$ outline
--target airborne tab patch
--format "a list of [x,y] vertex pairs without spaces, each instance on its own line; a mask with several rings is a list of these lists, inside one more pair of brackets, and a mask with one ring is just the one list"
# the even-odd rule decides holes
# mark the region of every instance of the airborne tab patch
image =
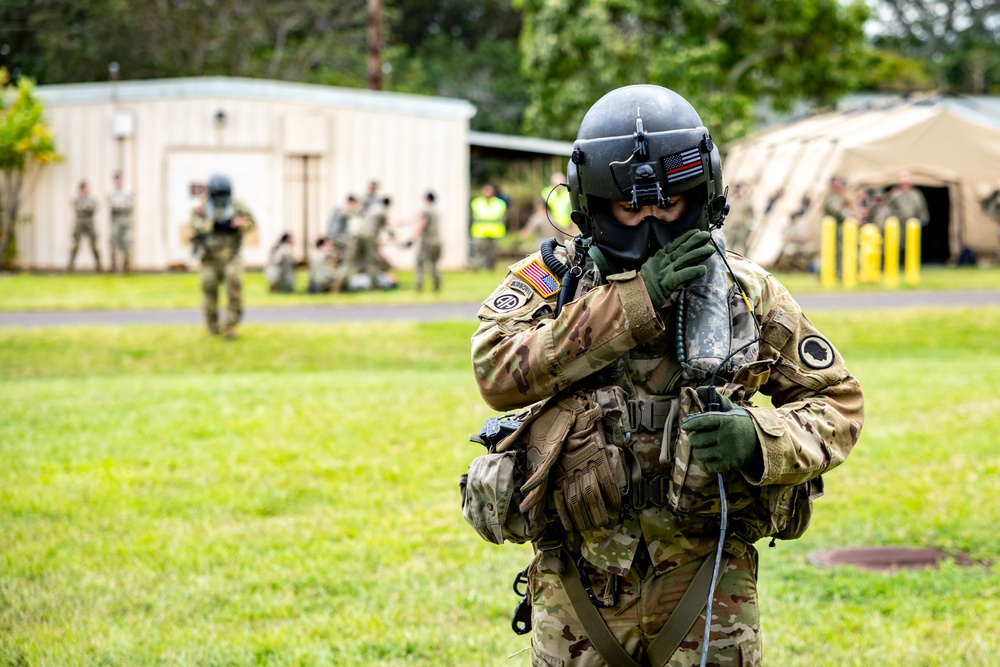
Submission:
[[544,297],[548,297],[559,291],[560,287],[560,283],[558,279],[546,266],[537,259],[533,259],[527,264],[515,272]]

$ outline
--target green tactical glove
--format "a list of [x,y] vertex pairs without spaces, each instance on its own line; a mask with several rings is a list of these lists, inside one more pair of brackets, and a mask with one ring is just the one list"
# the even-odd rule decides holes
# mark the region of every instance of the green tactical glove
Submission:
[[[721,411],[697,413],[686,418],[680,427],[687,433],[693,456],[710,472],[720,473],[743,467],[750,463],[758,453],[760,448],[754,424],[747,411],[734,405],[728,398],[720,394]],[[697,392],[704,398],[702,387]]]
[[639,270],[652,303],[657,308],[664,306],[672,293],[681,285],[706,275],[708,268],[701,264],[716,251],[709,243],[711,235],[708,231],[690,230],[648,258]]

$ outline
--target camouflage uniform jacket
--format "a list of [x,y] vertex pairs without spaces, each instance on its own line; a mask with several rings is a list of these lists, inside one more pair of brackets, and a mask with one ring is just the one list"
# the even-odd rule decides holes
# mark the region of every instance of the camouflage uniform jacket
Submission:
[[84,230],[92,230],[94,227],[94,221],[96,206],[96,202],[94,198],[89,195],[79,195],[73,200],[73,204],[75,215],[75,225],[77,229]]
[[830,216],[834,218],[838,224],[843,222],[846,218],[853,217],[852,202],[845,196],[837,192],[830,191],[825,197],[823,203],[823,215]]
[[898,217],[900,224],[905,226],[906,222],[912,218],[918,219],[923,227],[929,223],[930,217],[925,198],[921,192],[915,189],[903,190],[902,189],[890,198],[890,206],[894,214]]
[[[479,311],[480,325],[472,339],[472,358],[479,391],[492,409],[507,411],[528,406],[581,383],[613,363],[624,364],[624,373],[615,381],[631,400],[676,395],[685,383],[674,350],[675,305],[654,309],[638,272],[619,273],[566,305],[556,319],[553,315],[557,296],[535,288],[524,277],[538,275],[524,269],[544,264],[537,253],[517,263]],[[737,556],[761,535],[753,503],[767,487],[779,491],[814,478],[840,464],[855,444],[863,422],[863,399],[858,382],[850,375],[837,351],[810,322],[784,287],[764,269],[739,255],[729,254],[728,261],[753,310],[753,318],[763,326],[757,360],[742,367],[724,390],[745,407],[754,421],[761,449],[762,470],[733,471],[725,475],[731,526],[725,548]],[[643,541],[655,568],[662,573],[710,553],[718,541],[719,497],[715,477],[692,459],[677,464],[687,439],[677,426],[684,414],[671,426],[664,426],[668,433],[632,429],[630,444],[646,479],[659,473],[679,482],[675,508],[651,506],[619,517],[619,525],[567,536],[567,545],[576,548],[597,568],[625,575]],[[734,330],[756,331],[745,304],[729,277]],[[747,399],[757,390],[770,397],[774,408],[753,406]],[[788,500],[783,492],[775,500]],[[670,453],[660,453],[669,443]]]
[[212,219],[206,217],[204,203],[193,209],[189,224],[196,238],[195,243],[199,246],[200,258],[202,262],[229,262],[238,256],[241,250],[243,237],[255,228],[255,219],[247,207],[239,201],[233,200],[233,205],[235,213],[234,217],[240,217],[244,219],[244,226],[225,231],[217,230]]
[[133,197],[130,193],[122,191],[114,191],[108,196],[111,215],[111,219],[112,227],[130,227],[132,223],[132,213],[134,205]]

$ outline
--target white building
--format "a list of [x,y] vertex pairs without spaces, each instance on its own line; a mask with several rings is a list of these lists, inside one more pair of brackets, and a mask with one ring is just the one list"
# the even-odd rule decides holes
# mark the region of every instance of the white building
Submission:
[[[96,220],[101,251],[106,255],[110,237],[108,199],[113,171],[122,170],[126,188],[135,195],[133,265],[139,270],[158,270],[192,264],[187,224],[200,187],[216,172],[231,177],[235,197],[245,202],[257,218],[258,232],[247,239],[243,257],[248,266],[263,266],[269,246],[286,230],[294,234],[299,255],[325,231],[329,214],[351,194],[364,195],[371,180],[379,181],[381,193],[393,199],[389,217],[402,224],[416,219],[428,190],[437,193],[445,242],[442,264],[453,268],[466,264],[469,190],[469,120],[476,110],[468,101],[263,80],[217,77],[40,86],[37,90],[64,161],[32,173],[22,211],[32,222],[17,229],[20,261],[31,268],[60,269],[67,265],[73,222],[72,200],[81,180],[87,180],[98,205]],[[415,249],[402,247],[414,228],[410,226],[398,230],[399,247],[389,248],[399,266],[411,265]],[[77,259],[79,269],[91,268],[91,257],[84,247]]]

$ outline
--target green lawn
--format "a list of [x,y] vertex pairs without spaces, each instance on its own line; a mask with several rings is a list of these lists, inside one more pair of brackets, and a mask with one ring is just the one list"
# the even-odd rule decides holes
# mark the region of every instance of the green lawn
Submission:
[[[0,311],[174,308],[200,307],[201,296],[197,272],[167,273],[137,274],[132,276],[80,274],[0,274]],[[406,271],[399,272],[400,290],[359,294],[311,295],[304,292],[306,276],[299,274],[299,292],[295,294],[273,294],[268,292],[262,272],[247,273],[244,290],[247,306],[314,305],[429,303],[460,303],[481,301],[498,285],[507,267],[503,266],[492,272],[457,271],[444,273],[442,293],[417,293],[413,291],[413,273]],[[960,268],[928,267],[923,270],[920,283],[914,287],[900,286],[899,290],[1000,289],[1000,268]],[[818,277],[810,274],[777,274],[781,281],[795,294],[847,291],[841,285],[827,291],[820,287]],[[885,286],[873,284],[854,287],[855,292],[883,291]]]
[[[490,413],[477,395],[468,358],[473,321],[432,324],[246,326],[236,343],[207,338],[197,326],[0,329],[0,665],[524,665],[526,641],[510,632],[511,579],[530,557],[527,547],[485,544],[461,519],[456,478],[480,449],[465,440]],[[843,467],[830,474],[811,529],[802,540],[761,548],[761,599],[766,665],[995,665],[1000,648],[1000,575],[996,568],[958,567],[890,574],[816,568],[807,559],[816,550],[859,545],[938,546],[990,562],[1000,553],[1000,352],[996,345],[1000,308],[810,314],[844,354],[867,393],[867,420],[860,444]]]

